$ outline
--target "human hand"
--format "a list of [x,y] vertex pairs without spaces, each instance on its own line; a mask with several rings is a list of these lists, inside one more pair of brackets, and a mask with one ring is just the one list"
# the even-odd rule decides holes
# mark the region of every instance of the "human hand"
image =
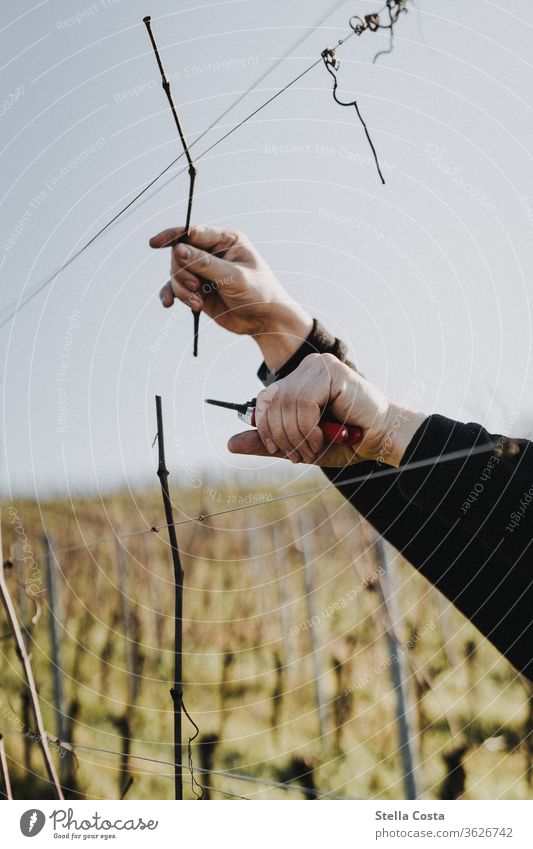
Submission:
[[171,278],[161,290],[160,297],[164,307],[170,307],[176,299],[186,304],[194,311],[203,311],[224,328],[238,334],[249,334],[256,340],[270,369],[279,368],[300,346],[312,328],[312,319],[289,295],[247,237],[238,230],[207,227],[192,227],[188,244],[179,241],[184,232],[183,226],[162,231],[150,239],[150,246],[154,248],[171,247]]
[[[285,457],[295,463],[302,462],[329,467],[340,467],[366,460],[378,460],[389,465],[398,466],[410,441],[426,417],[423,413],[410,410],[388,399],[365,379],[330,354],[312,354],[307,356],[293,373],[259,393],[256,404],[256,429],[232,436],[228,444],[229,452],[267,456]],[[349,425],[358,425],[363,431],[363,438],[357,446],[327,445],[318,424],[327,408],[327,417]]]

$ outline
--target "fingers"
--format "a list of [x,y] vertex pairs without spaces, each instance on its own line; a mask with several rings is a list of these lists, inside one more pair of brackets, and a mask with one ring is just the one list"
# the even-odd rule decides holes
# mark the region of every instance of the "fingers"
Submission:
[[185,227],[178,227],[176,228],[171,228],[164,230],[150,238],[149,243],[150,247],[157,249],[161,248],[172,247],[173,245],[178,243],[178,239],[182,236],[185,231]]
[[318,457],[315,461],[315,465],[327,468],[343,468],[349,465],[354,465],[360,463],[361,459],[353,448],[345,445],[331,445],[326,448]]
[[265,390],[258,395],[256,403],[256,417],[258,433],[269,453],[273,456],[279,451],[294,463],[299,462],[303,457],[296,448],[300,440],[296,440],[296,444],[292,444],[286,433],[283,420],[281,406],[276,396],[277,394],[276,387],[272,387],[268,390]]
[[321,414],[320,404],[305,395],[305,380],[299,382],[299,391],[286,391],[279,383],[260,393],[257,399],[256,415],[258,432],[267,450],[273,455],[280,451],[293,462],[303,461],[307,463],[315,463],[324,445],[324,437],[318,425]]
[[[247,238],[238,231],[230,229],[206,226],[204,227],[191,227],[189,233],[189,242],[202,250],[224,252],[237,242],[244,242]],[[152,237],[149,243],[152,248],[172,247],[178,244],[185,231],[184,227],[167,228]]]
[[267,450],[260,437],[257,430],[250,430],[232,436],[228,442],[228,450],[233,453],[262,456],[273,456],[283,457],[282,453],[278,452],[273,455]]
[[194,309],[201,308],[203,301],[201,289],[202,285],[199,279],[181,266],[176,262],[173,255],[171,266],[171,278],[160,291],[160,299],[165,307],[170,307],[176,298]]
[[161,288],[159,295],[162,304],[165,308],[169,308],[173,305],[175,298],[170,281]]
[[239,231],[227,228],[217,228],[210,226],[203,226],[201,227],[191,227],[190,232],[190,242],[195,246],[206,251],[224,252],[238,242],[241,243],[247,241],[245,235]]
[[175,249],[174,253],[177,260],[188,272],[212,282],[225,282],[229,283],[235,278],[235,264],[227,261],[205,251],[197,248],[191,245],[179,244]]
[[200,291],[201,283],[200,279],[193,274],[185,267],[180,264],[178,259],[173,255],[171,265],[171,280],[174,280],[181,284],[191,291],[196,292]]
[[172,306],[176,299],[181,301],[195,311],[201,310],[203,306],[203,300],[200,294],[182,285],[176,279],[170,279],[162,288],[159,295],[163,306],[167,308]]
[[295,401],[284,397],[282,405],[282,416],[286,433],[290,442],[296,446],[305,462],[313,463],[320,451],[324,441],[323,436],[318,424],[321,414],[320,406],[304,398],[300,398]]
[[317,423],[309,430],[310,420],[320,416],[320,407],[313,405],[312,409],[307,409],[307,403],[298,404],[296,410],[299,431],[304,435],[306,445],[312,456],[316,456],[322,451],[324,444],[324,436]]
[[218,294],[219,299],[224,300],[223,287],[227,297],[241,290],[243,283],[243,273],[236,255],[232,254],[233,262],[222,258],[227,250],[248,241],[239,231],[209,227],[195,227],[190,229],[189,240],[185,243],[183,239],[185,227],[177,227],[164,230],[150,238],[150,244],[153,248],[172,247],[171,256],[171,280],[160,290],[160,298],[163,305],[168,308],[177,299],[191,307],[196,312],[206,307],[212,310],[217,299],[209,296]]

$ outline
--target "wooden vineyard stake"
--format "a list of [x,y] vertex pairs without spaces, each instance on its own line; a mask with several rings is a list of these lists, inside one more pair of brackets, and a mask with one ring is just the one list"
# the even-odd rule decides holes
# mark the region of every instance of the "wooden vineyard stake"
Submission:
[[[305,510],[300,510],[300,518],[301,540],[304,564],[304,574],[307,610],[308,620],[313,623],[316,617],[318,619],[316,607],[315,574],[315,560],[312,548],[312,539],[313,525]],[[317,631],[317,627],[313,626],[309,630],[310,647],[313,665],[315,696],[319,722],[319,731],[321,740],[324,740],[327,729],[327,713],[326,700],[323,690],[323,685],[325,674]]]
[[374,545],[376,559],[380,568],[379,590],[388,621],[385,634],[390,658],[390,674],[396,697],[396,712],[405,795],[407,799],[414,800],[419,799],[418,776],[418,761],[412,724],[415,713],[408,685],[409,678],[405,651],[398,638],[395,630],[399,617],[397,609],[396,591],[392,572],[391,563],[384,540],[376,535]]
[[[53,787],[56,798],[60,800],[64,799],[57,772],[48,747],[49,738],[44,726],[36,687],[30,660],[26,647],[16,612],[5,579],[2,554],[0,558],[0,594],[11,629],[13,633],[22,665],[32,705],[47,774]],[[1,526],[0,529],[0,556],[3,550],[2,545]]]
[[2,734],[0,734],[0,763],[7,800],[12,800],[13,798],[9,774],[4,742]]
[[49,611],[48,622],[51,650],[52,674],[54,685],[54,697],[56,717],[56,732],[59,740],[65,740],[64,704],[62,674],[58,628],[59,615],[56,576],[56,565],[53,558],[52,544],[46,535],[43,539],[43,544],[45,555],[45,561],[47,585],[48,605]]

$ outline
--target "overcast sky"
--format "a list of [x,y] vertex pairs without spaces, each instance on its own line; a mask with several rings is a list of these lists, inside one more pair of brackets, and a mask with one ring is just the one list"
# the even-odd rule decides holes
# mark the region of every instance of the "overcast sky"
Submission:
[[[387,38],[367,33],[338,49],[340,97],[358,99],[383,163],[386,185],[381,186],[356,113],[333,103],[330,76],[321,64],[199,162],[194,221],[245,229],[291,292],[333,331],[348,341],[352,356],[368,377],[399,401],[417,396],[420,407],[517,435],[529,435],[532,426],[531,307],[533,246],[532,77],[533,11],[528,1],[419,0],[398,25],[395,51],[372,65],[372,57]],[[184,127],[191,141],[306,33],[308,37],[194,149],[197,154],[347,34],[349,15],[375,11],[375,2],[227,0],[209,3],[100,0],[95,2],[3,0],[2,42],[0,320],[181,152],[142,19],[150,13]],[[228,436],[240,427],[231,414],[204,406],[204,396],[244,401],[256,394],[260,357],[251,340],[229,335],[202,318],[199,359],[192,358],[192,320],[188,309],[162,310],[157,293],[167,277],[168,255],[148,249],[148,237],[163,227],[184,222],[188,176],[164,177],[154,189],[0,331],[2,363],[2,489],[5,494],[137,486],[154,478],[155,392],[164,396],[169,465],[176,478],[207,480],[242,468],[250,480],[275,461],[232,458],[225,449]],[[318,30],[312,26],[331,7],[336,9]]]

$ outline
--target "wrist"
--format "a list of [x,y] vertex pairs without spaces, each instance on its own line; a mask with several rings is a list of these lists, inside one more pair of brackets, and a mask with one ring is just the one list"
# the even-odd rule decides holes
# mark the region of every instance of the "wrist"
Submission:
[[270,371],[278,371],[296,352],[309,336],[313,327],[313,320],[303,307],[293,300],[284,302],[276,302],[269,305],[265,317],[258,332],[251,334],[261,351],[267,367]]
[[399,467],[406,450],[417,431],[426,419],[427,415],[417,410],[411,409],[401,404],[390,401],[384,435],[381,441],[379,451],[374,460],[395,467]]

